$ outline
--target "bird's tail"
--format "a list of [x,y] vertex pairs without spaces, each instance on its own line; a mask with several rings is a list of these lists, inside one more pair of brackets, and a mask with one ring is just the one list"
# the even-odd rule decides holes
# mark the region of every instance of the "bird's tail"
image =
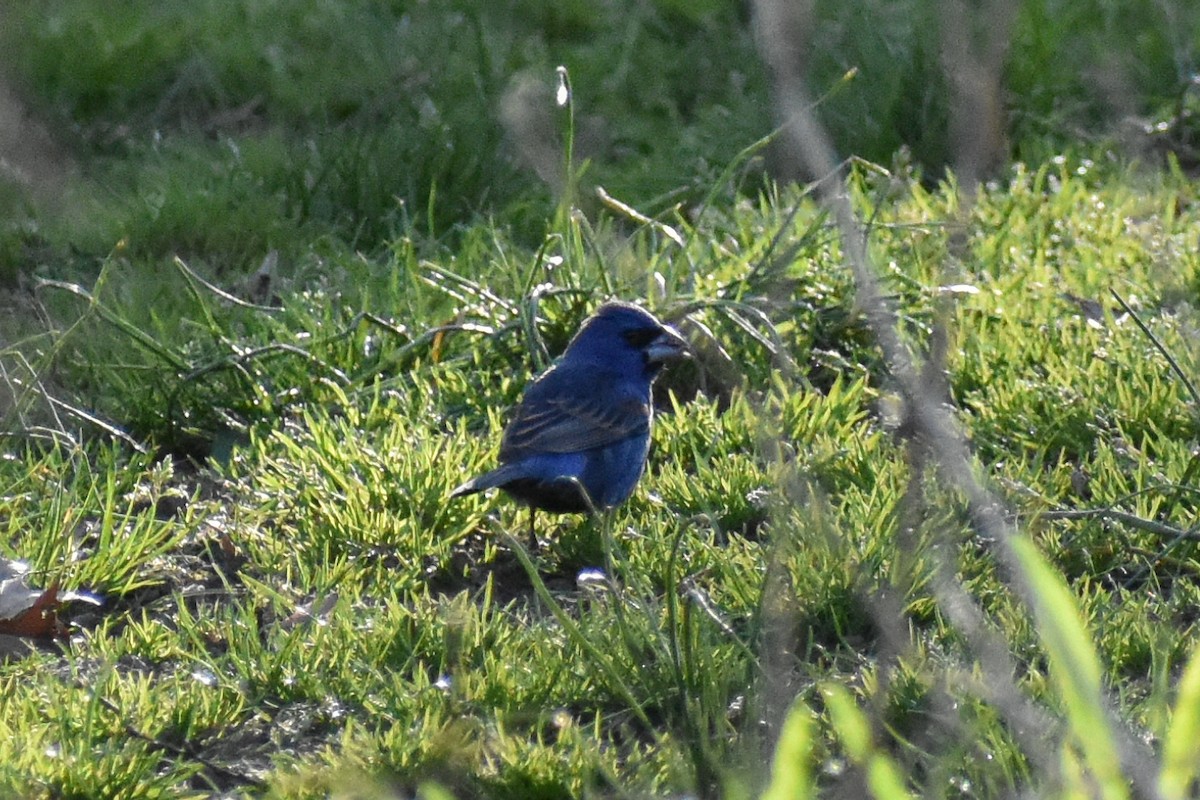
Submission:
[[479,478],[473,478],[456,487],[450,494],[448,498],[455,498],[479,492],[484,488],[478,485]]
[[450,493],[449,497],[454,498],[475,493],[489,489],[501,486],[516,478],[521,477],[511,465],[505,465],[469,480],[457,487]]

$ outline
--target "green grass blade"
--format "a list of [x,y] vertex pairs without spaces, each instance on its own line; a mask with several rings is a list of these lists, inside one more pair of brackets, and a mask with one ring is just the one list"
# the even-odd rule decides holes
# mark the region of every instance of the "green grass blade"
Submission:
[[1015,535],[1011,542],[1014,554],[1030,586],[1039,633],[1049,655],[1052,679],[1065,709],[1070,727],[1078,743],[1082,757],[1104,798],[1123,798],[1128,796],[1128,789],[1122,776],[1118,748],[1105,711],[1100,662],[1077,605],[1067,586],[1028,538]]
[[811,711],[803,701],[797,700],[793,705],[784,722],[771,767],[771,781],[760,800],[791,800],[814,797],[815,791],[809,766],[813,742],[812,726],[810,720]]
[[1196,647],[1178,684],[1178,694],[1171,722],[1163,743],[1162,769],[1159,782],[1159,789],[1164,800],[1178,800],[1189,796],[1189,788],[1195,780],[1200,769],[1200,647]]
[[906,787],[902,772],[888,755],[875,747],[870,721],[858,707],[849,691],[840,685],[832,684],[824,687],[823,694],[833,725],[850,759],[865,771],[868,786],[872,797],[882,800],[915,797]]

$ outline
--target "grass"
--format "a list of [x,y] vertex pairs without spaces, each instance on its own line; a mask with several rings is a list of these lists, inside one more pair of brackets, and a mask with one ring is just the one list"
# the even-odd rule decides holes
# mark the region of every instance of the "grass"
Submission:
[[[813,200],[795,192],[687,230],[685,253],[647,229],[623,236],[568,227],[548,239],[547,255],[562,255],[538,301],[539,326],[527,328],[529,267],[539,261],[494,228],[467,234],[457,258],[416,259],[403,244],[377,260],[346,253],[324,262],[343,290],[297,289],[275,308],[233,305],[174,268],[163,277],[202,336],[171,337],[101,280],[80,326],[55,338],[62,379],[78,387],[72,362],[112,375],[103,352],[148,337],[161,351],[103,388],[117,409],[163,408],[168,397],[196,436],[220,437],[220,418],[247,437],[200,472],[51,444],[8,459],[10,551],[56,573],[67,587],[101,591],[109,605],[80,617],[72,641],[5,667],[9,792],[96,795],[119,785],[136,792],[252,790],[261,779],[277,795],[405,791],[435,780],[457,796],[534,797],[616,792],[678,793],[712,785],[732,797],[761,788],[758,764],[793,696],[808,722],[815,781],[827,789],[864,772],[897,770],[915,788],[937,777],[964,795],[1061,785],[1001,724],[987,694],[969,690],[972,645],[940,610],[935,574],[949,547],[954,571],[1023,667],[1022,693],[1072,720],[1081,699],[1055,680],[1056,662],[1095,646],[1097,670],[1128,723],[1157,737],[1170,734],[1173,678],[1192,652],[1194,541],[1166,539],[1150,522],[1190,531],[1198,508],[1187,484],[1196,433],[1190,395],[1156,348],[1187,362],[1192,311],[1177,300],[1193,279],[1169,255],[1196,220],[1176,205],[1184,180],[1117,169],[1081,172],[1068,161],[1012,176],[983,194],[960,230],[956,294],[944,293],[956,194],[892,175],[885,198],[868,175],[859,182],[878,260],[908,265],[887,277],[911,342],[927,342],[936,319],[953,331],[947,374],[969,435],[997,487],[1027,525],[1049,603],[1078,606],[1086,638],[1044,639],[1005,584],[989,549],[973,539],[962,498],[932,481],[914,498],[903,440],[887,411],[892,398]],[[542,520],[546,549],[522,568],[523,514],[483,498],[444,502],[462,476],[487,467],[500,426],[539,348],[553,355],[602,293],[594,289],[603,249],[636,250],[667,276],[657,310],[692,332],[697,358],[668,376],[649,471],[633,500],[603,521]],[[764,278],[762,236],[779,228],[802,249]],[[1104,293],[1113,260],[1127,265],[1118,285],[1155,341]],[[63,531],[96,530],[93,549],[63,551]],[[1122,509],[1136,524],[1061,513],[1072,509]],[[153,514],[164,493],[186,498],[174,514]],[[1070,297],[1096,298],[1104,314],[1090,319]],[[626,294],[647,278],[610,276]],[[149,416],[143,436],[168,436]],[[890,596],[895,624],[877,607]],[[269,342],[283,350],[246,358]],[[768,290],[795,286],[782,302]]]
[[[841,76],[850,53],[863,69],[820,106],[834,130],[851,127],[887,157],[855,161],[846,181],[904,344],[932,357],[924,379],[955,409],[972,457],[965,467],[1005,505],[999,542],[963,475],[948,475],[847,264],[832,216],[807,187],[774,185],[758,171],[767,93],[744,21],[719,4],[455,4],[454,13],[400,3],[123,5],[109,14],[65,1],[9,11],[11,59],[44,115],[68,121],[73,154],[86,168],[55,211],[32,205],[0,237],[21,283],[4,296],[0,351],[6,450],[0,462],[0,555],[31,562],[36,583],[97,593],[105,605],[67,609],[70,636],[0,665],[0,795],[23,797],[705,797],[1097,795],[1186,797],[1195,788],[1197,492],[1195,191],[1183,161],[1136,162],[1090,142],[1067,148],[1044,128],[1103,116],[1067,67],[1083,48],[1058,46],[1081,32],[1102,43],[1141,29],[1146,66],[1189,50],[1146,15],[1081,15],[1049,27],[1034,24],[1054,9],[1027,3],[1016,23],[1014,71],[1017,152],[1058,154],[1011,164],[966,205],[952,174],[937,182],[940,109],[919,103],[931,51],[919,3],[905,26],[845,25],[873,17],[869,4],[820,9],[821,40],[854,45],[814,52],[814,76]],[[527,515],[492,497],[446,500],[463,478],[491,466],[507,408],[608,294],[638,299],[688,335],[695,357],[662,376],[649,469],[629,503],[599,519],[539,517],[540,551],[525,551]],[[538,156],[512,138],[543,124],[560,171],[566,134],[580,159],[545,192],[518,162]],[[536,103],[559,62],[571,63],[571,115]],[[1148,68],[1133,76],[1151,114],[1178,77]],[[884,54],[918,67],[876,80]],[[531,106],[514,77],[538,76]],[[922,142],[892,138],[908,126],[929,132]],[[597,183],[624,205],[592,199]]]

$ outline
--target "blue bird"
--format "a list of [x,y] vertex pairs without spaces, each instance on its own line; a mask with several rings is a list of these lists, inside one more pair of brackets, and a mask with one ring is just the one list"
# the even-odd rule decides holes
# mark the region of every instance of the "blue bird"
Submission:
[[452,498],[497,487],[531,508],[531,541],[537,542],[532,530],[533,514],[539,509],[555,513],[579,513],[615,507],[629,498],[643,470],[649,448],[652,411],[651,384],[665,363],[685,356],[686,344],[682,337],[648,312],[632,304],[614,301],[603,304],[574,337],[559,361],[529,385],[502,437],[498,467],[462,484],[451,493]]

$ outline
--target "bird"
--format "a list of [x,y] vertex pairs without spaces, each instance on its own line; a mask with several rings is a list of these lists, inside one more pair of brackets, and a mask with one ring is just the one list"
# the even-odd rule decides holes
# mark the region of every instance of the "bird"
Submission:
[[630,497],[644,469],[649,447],[653,408],[651,398],[651,385],[665,364],[686,357],[688,350],[684,337],[638,305],[615,300],[604,303],[582,325],[558,361],[528,385],[502,435],[497,467],[463,483],[451,492],[452,499],[497,487],[530,509],[530,543],[537,547],[534,519],[537,509],[552,513],[586,513],[603,511],[618,506]]

